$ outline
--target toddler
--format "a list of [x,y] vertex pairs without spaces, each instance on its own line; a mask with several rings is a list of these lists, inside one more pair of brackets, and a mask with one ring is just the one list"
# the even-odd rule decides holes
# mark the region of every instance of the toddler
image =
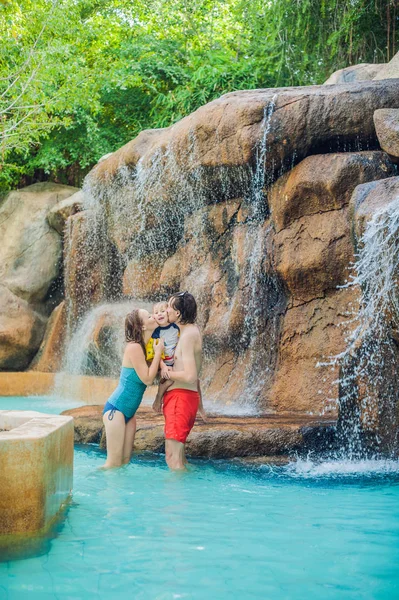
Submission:
[[[172,385],[173,381],[167,378],[168,371],[173,369],[174,361],[174,355],[180,332],[178,326],[174,323],[169,323],[167,314],[168,302],[161,302],[154,305],[153,310],[153,316],[158,325],[152,334],[152,338],[149,341],[146,347],[146,357],[147,361],[151,361],[154,356],[155,339],[164,338],[164,351],[161,357],[160,365],[161,377],[156,397],[153,406],[154,412],[161,412],[162,406],[162,398],[167,389]],[[205,414],[202,403],[202,396],[198,379],[198,391],[200,395],[200,406],[199,413],[205,422]]]
[[168,370],[172,369],[174,362],[174,355],[179,336],[179,329],[176,324],[168,322],[167,310],[168,302],[161,302],[154,305],[153,310],[153,316],[158,325],[154,331],[146,347],[146,357],[147,361],[151,361],[154,357],[154,352],[155,340],[161,337],[164,339],[164,351],[161,356],[160,367],[161,375],[161,379],[153,406],[155,412],[160,412],[163,396],[168,387],[172,384],[171,380],[167,379],[167,374]]

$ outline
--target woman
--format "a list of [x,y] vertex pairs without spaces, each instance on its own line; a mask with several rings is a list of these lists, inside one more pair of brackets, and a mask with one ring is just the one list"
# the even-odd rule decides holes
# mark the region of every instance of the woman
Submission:
[[119,384],[117,388],[106,403],[103,413],[103,420],[106,432],[107,452],[107,459],[103,468],[118,467],[129,462],[131,457],[136,429],[136,421],[135,414],[141,402],[146,386],[152,384],[158,371],[164,344],[162,337],[155,347],[155,355],[149,367],[146,362],[145,347],[159,323],[145,309],[136,309],[127,315],[125,322],[125,338],[127,343],[124,353]]

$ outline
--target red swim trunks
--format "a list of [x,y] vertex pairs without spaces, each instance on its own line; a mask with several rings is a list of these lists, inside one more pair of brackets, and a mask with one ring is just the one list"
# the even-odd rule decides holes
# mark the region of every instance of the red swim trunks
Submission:
[[165,420],[165,426],[164,431],[165,435],[165,439],[173,439],[184,444],[194,424],[199,404],[199,392],[190,390],[177,388],[166,392],[163,399],[163,412]]

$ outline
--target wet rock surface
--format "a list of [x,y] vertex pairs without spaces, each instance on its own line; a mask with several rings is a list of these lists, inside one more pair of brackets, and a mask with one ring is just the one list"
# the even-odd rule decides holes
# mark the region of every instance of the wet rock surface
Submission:
[[378,138],[382,149],[396,162],[399,162],[399,109],[381,109],[374,112],[374,121]]
[[[387,79],[332,85],[233,92],[215,100],[167,129],[144,131],[137,138],[100,162],[87,177],[84,190],[89,208],[79,213],[80,203],[70,199],[54,207],[50,221],[64,235],[65,322],[70,340],[89,340],[84,349],[75,346],[80,370],[74,372],[114,377],[123,344],[122,310],[133,308],[136,302],[165,299],[176,290],[190,290],[198,301],[199,324],[204,336],[204,363],[201,379],[206,396],[211,402],[254,407],[263,412],[337,415],[339,365],[332,359],[345,351],[352,319],[359,307],[359,289],[346,285],[355,256],[354,236],[363,211],[365,224],[379,203],[377,199],[355,213],[353,195],[383,184],[388,196],[397,192],[389,187],[398,172],[388,155],[380,150],[381,137],[376,134],[373,115],[399,109],[399,79]],[[259,418],[255,424],[199,424],[190,441],[192,453],[219,455],[219,446],[235,455],[247,447],[249,453],[273,454],[303,445],[303,430],[280,423],[268,429]],[[137,446],[159,448],[163,445],[162,424],[146,415],[137,437]],[[53,352],[61,331],[61,318],[54,314],[36,364],[51,369],[44,356]],[[99,439],[99,429],[91,424],[82,439]]]
[[[202,378],[206,394],[216,401],[255,405],[263,410],[337,413],[337,369],[326,366],[330,359],[345,350],[345,323],[349,322],[358,303],[357,291],[336,289],[346,283],[354,257],[348,203],[356,185],[393,176],[396,168],[385,153],[362,148],[379,148],[372,117],[376,109],[398,107],[399,81],[391,80],[380,82],[369,81],[343,85],[234,92],[214,101],[167,129],[144,131],[137,138],[98,164],[88,177],[85,193],[91,196],[103,229],[103,245],[112,244],[119,256],[123,274],[111,282],[113,287],[121,285],[124,298],[156,301],[178,290],[191,290],[198,302],[199,323],[204,335],[204,364]],[[81,284],[71,286],[72,309],[85,304],[80,295],[85,286],[83,273]],[[80,247],[81,261],[70,251],[66,262],[83,264],[90,253]],[[87,281],[89,291],[91,278],[103,268],[92,266]],[[106,282],[100,295],[102,302],[110,291]]]
[[[298,452],[306,452],[316,448],[325,450],[333,447],[335,422],[327,418],[323,419],[306,415],[287,414],[283,415],[267,415],[256,417],[209,416],[207,424],[198,419],[188,439],[186,448],[188,456],[210,458],[261,457],[284,456]],[[164,438],[163,434],[164,420],[162,415],[157,415],[148,407],[141,407],[137,413],[137,431],[135,443],[135,451],[164,452]],[[105,448],[102,419],[103,406],[84,406],[79,408],[65,411],[62,414],[74,417],[75,443],[100,443]]]
[[367,224],[373,217],[378,212],[397,202],[399,195],[399,177],[391,177],[381,181],[376,181],[357,186],[353,193],[350,203],[350,212],[355,239],[358,244],[365,231]]
[[42,372],[55,372],[60,371],[65,350],[66,328],[66,311],[65,300],[55,308],[47,322],[45,333],[41,345],[30,366],[30,370]]

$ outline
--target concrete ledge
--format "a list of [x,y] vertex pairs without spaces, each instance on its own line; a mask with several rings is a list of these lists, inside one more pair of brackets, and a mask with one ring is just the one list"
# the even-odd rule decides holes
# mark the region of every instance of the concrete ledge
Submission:
[[0,499],[0,535],[31,533],[46,530],[51,524],[61,507],[69,497],[73,481],[73,442],[74,436],[73,419],[67,416],[49,415],[31,411],[0,411],[0,470],[1,476]]

